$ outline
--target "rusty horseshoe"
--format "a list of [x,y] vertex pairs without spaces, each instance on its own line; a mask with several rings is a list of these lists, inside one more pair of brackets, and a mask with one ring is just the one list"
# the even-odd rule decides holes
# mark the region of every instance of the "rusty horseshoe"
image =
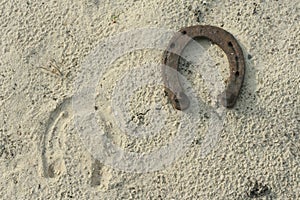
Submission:
[[207,25],[197,25],[183,28],[176,34],[172,38],[166,50],[164,51],[162,61],[163,66],[162,71],[165,86],[165,90],[174,108],[178,110],[184,110],[188,108],[190,104],[188,97],[184,92],[179,80],[177,73],[171,73],[167,70],[167,66],[174,71],[177,72],[180,56],[187,44],[196,38],[204,38],[208,39],[213,43],[218,45],[225,53],[229,62],[230,72],[225,91],[218,95],[218,100],[225,108],[231,108],[235,105],[241,86],[242,86],[245,72],[245,63],[242,49],[232,34],[218,27]]

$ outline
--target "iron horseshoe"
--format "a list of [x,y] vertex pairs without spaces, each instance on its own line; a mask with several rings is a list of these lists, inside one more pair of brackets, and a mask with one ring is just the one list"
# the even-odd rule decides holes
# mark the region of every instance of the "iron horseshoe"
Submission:
[[162,71],[165,86],[165,90],[174,108],[178,110],[184,110],[188,108],[190,104],[190,102],[187,96],[184,92],[177,75],[177,73],[170,73],[166,66],[168,66],[176,72],[178,71],[178,67],[180,56],[187,44],[195,38],[204,38],[208,39],[213,43],[218,45],[225,53],[229,62],[230,72],[225,91],[218,95],[218,100],[225,108],[232,108],[235,104],[241,87],[243,83],[245,71],[245,63],[242,49],[232,34],[218,27],[207,25],[197,25],[183,28],[176,34],[172,38],[166,50],[164,51],[162,61],[163,66]]

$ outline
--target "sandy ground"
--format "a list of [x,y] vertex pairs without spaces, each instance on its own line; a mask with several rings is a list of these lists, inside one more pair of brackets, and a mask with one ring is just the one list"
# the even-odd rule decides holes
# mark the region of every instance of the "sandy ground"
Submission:
[[[228,0],[224,1],[135,0],[123,1],[88,0],[80,1],[13,1],[5,0],[0,3],[1,14],[0,19],[0,120],[0,199],[251,199],[300,199],[300,74],[299,70],[300,40],[300,0],[277,1],[273,0],[261,0],[241,2]],[[221,129],[215,130],[212,111],[214,99],[203,85],[205,81],[197,66],[191,65],[189,69],[182,72],[201,101],[188,117],[172,108],[161,86],[133,85],[151,78],[147,70],[140,73],[135,66],[144,66],[151,62],[158,64],[162,53],[162,49],[135,49],[141,42],[130,48],[135,51],[127,52],[113,60],[111,56],[125,44],[136,42],[137,35],[130,37],[135,30],[163,29],[176,31],[182,27],[197,24],[208,24],[221,27],[233,34],[242,46],[247,64],[244,84],[236,106],[222,114]],[[226,58],[220,49],[206,41],[200,41],[220,70],[221,77],[226,78],[228,65]],[[94,91],[95,97],[91,103],[86,98],[74,100],[77,94],[94,74],[99,78]],[[118,147],[121,153],[101,156],[110,146],[101,146],[98,142],[105,138]],[[81,103],[87,103],[93,110],[94,115],[84,121],[76,117],[88,110],[80,110]],[[165,154],[150,157],[146,160],[139,160],[143,155],[161,148],[167,144]],[[103,131],[98,135],[88,136],[92,119],[96,119],[97,125]],[[102,75],[91,71],[83,71],[89,62],[100,70],[107,69]],[[194,133],[190,143],[181,138],[175,143],[176,136]],[[125,134],[134,129],[143,134],[133,137]],[[145,45],[151,45],[151,35],[144,34]],[[212,139],[207,136],[208,130],[217,131]],[[203,156],[203,145],[213,146]],[[124,152],[134,152],[136,157],[127,158]],[[115,38],[122,38],[121,42],[109,43]],[[116,36],[127,31],[126,37]],[[150,131],[151,135],[143,135],[144,131]],[[131,74],[124,75],[128,70],[134,70]],[[127,113],[116,118],[116,113]],[[101,61],[112,61],[101,65]],[[156,43],[162,45],[168,40]],[[106,41],[110,45],[102,46]],[[135,87],[135,92],[128,94]]]

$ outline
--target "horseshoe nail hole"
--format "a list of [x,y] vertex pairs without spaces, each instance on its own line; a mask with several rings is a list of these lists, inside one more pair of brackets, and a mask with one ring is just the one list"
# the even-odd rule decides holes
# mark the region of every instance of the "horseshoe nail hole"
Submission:
[[174,48],[175,46],[175,44],[173,43],[171,43],[170,48]]
[[239,71],[236,71],[235,74],[236,77],[240,76],[239,75]]
[[228,42],[228,46],[233,47],[233,44],[230,42]]
[[237,63],[238,61],[238,56],[235,56],[235,59]]
[[184,29],[183,31],[180,32],[185,35],[187,33]]

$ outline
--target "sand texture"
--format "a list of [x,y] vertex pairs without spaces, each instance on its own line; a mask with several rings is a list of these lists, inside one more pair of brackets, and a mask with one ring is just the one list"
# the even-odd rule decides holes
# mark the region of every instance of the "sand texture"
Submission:
[[[3,0],[0,4],[0,120],[0,199],[192,199],[279,199],[300,199],[300,9],[300,0],[252,0],[248,1],[214,0],[200,1],[184,0],[120,0],[116,1],[100,0],[71,1]],[[233,34],[243,49],[246,65],[246,72],[243,86],[235,107],[229,110],[217,107],[215,96],[224,85],[229,70],[226,56],[221,49],[206,40],[200,39],[198,43],[189,45],[182,54],[189,58],[180,60],[182,79],[192,99],[189,111],[183,112],[174,110],[165,94],[159,65],[163,51],[173,33],[183,27],[197,24],[219,26]],[[192,63],[188,59],[211,61],[209,67]],[[199,51],[199,43],[203,51]]]

